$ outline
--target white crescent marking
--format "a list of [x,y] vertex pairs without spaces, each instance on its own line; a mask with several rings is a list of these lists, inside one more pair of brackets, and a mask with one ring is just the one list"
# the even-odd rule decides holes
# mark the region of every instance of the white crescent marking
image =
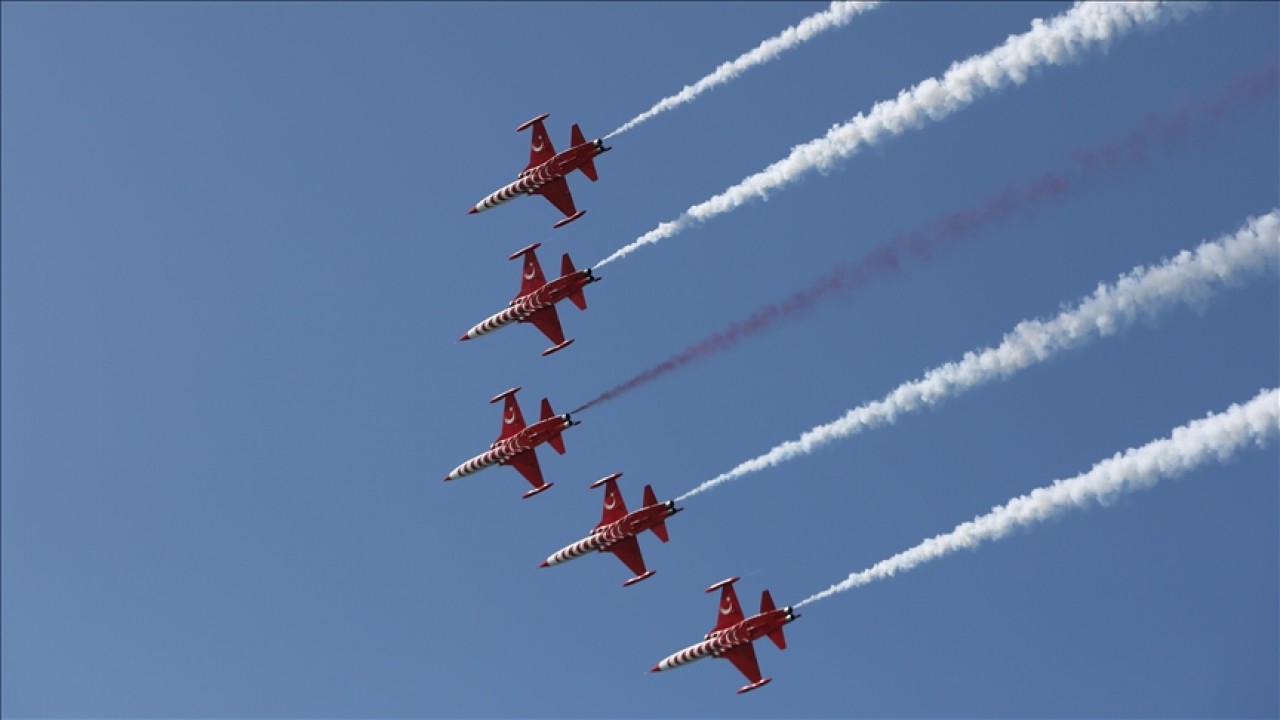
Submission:
[[726,599],[726,606],[720,609],[720,615],[727,615],[733,612],[733,603],[732,599]]
[[513,424],[516,419],[516,413],[514,407],[509,412],[508,416],[504,418],[504,424]]
[[607,509],[611,509],[615,507],[616,503],[614,496],[611,494],[607,494],[606,499],[604,506]]
[[529,272],[523,275],[524,278],[531,280],[536,276],[536,271],[534,267],[530,264]]
[[540,152],[543,150],[544,146],[542,142],[541,138],[536,138],[537,142],[530,147],[535,152]]

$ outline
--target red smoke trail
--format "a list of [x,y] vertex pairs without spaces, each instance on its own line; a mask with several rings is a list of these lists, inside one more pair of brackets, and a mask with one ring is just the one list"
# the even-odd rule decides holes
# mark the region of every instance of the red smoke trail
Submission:
[[613,399],[695,361],[732,349],[742,340],[768,330],[780,320],[804,314],[829,296],[857,291],[871,280],[900,273],[905,258],[926,262],[957,241],[970,238],[1017,214],[1030,215],[1048,203],[1060,200],[1106,172],[1146,166],[1156,155],[1169,155],[1181,149],[1194,134],[1207,132],[1233,112],[1277,92],[1280,66],[1274,58],[1264,66],[1237,79],[1213,97],[1181,103],[1170,109],[1148,115],[1137,128],[1120,138],[1097,147],[1071,151],[1071,167],[1045,173],[1028,181],[1011,184],[978,205],[939,216],[917,229],[897,232],[893,239],[874,248],[855,263],[840,266],[783,300],[766,306],[603,393],[572,412],[577,413]]

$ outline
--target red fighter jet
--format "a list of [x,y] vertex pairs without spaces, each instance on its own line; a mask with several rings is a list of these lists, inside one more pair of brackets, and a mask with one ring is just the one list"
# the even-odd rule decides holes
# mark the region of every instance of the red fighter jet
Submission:
[[776,609],[768,589],[762,593],[760,614],[745,618],[732,585],[740,578],[735,576],[717,583],[706,589],[708,593],[723,587],[716,625],[703,641],[665,658],[652,668],[651,672],[667,670],[707,657],[723,657],[728,659],[749,679],[751,683],[738,689],[739,694],[754,690],[770,682],[772,678],[762,678],[752,642],[767,635],[781,650],[787,647],[782,627],[800,617],[791,607]]
[[507,308],[476,325],[461,337],[462,341],[470,340],[513,323],[532,323],[555,345],[541,352],[545,357],[570,345],[574,340],[565,339],[554,303],[567,298],[582,310],[586,310],[586,300],[582,290],[585,286],[599,280],[590,268],[576,271],[568,254],[562,255],[561,276],[550,282],[546,281],[535,253],[541,243],[535,243],[509,256],[510,261],[524,256],[524,266],[520,291]]
[[563,563],[593,551],[614,553],[635,575],[622,584],[629,586],[653,575],[655,571],[646,569],[637,536],[649,529],[664,543],[669,539],[665,523],[667,518],[682,510],[676,507],[674,501],[659,503],[651,486],[645,485],[642,508],[629,513],[616,482],[622,473],[615,473],[590,484],[591,489],[605,484],[603,517],[588,537],[564,548],[546,559],[539,567],[547,567]]
[[445,477],[445,481],[453,480],[479,471],[493,465],[513,465],[535,489],[525,492],[523,498],[529,498],[551,487],[553,483],[545,482],[534,450],[539,444],[548,443],[561,455],[566,451],[561,435],[564,430],[580,423],[571,420],[570,414],[554,415],[548,399],[542,400],[540,421],[526,428],[515,394],[521,389],[514,387],[492,398],[490,404],[505,399],[502,429],[500,434],[487,451],[460,465]]
[[469,215],[493,208],[521,195],[541,194],[564,214],[565,218],[553,224],[556,229],[581,217],[586,211],[577,211],[565,178],[575,170],[580,170],[593,182],[599,179],[593,161],[596,156],[611,149],[605,146],[602,138],[587,142],[578,125],[574,124],[571,130],[571,148],[557,154],[542,123],[550,115],[545,113],[517,127],[517,133],[533,126],[529,163],[516,180],[486,197],[471,208]]

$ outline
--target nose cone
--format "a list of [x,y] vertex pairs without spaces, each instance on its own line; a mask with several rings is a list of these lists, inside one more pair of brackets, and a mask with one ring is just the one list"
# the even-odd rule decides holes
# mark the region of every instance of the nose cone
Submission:
[[468,212],[467,214],[477,214],[479,211],[477,207],[473,206]]
[[545,560],[540,563],[539,567],[549,567],[549,564],[547,560]]
[[466,333],[461,336],[459,340],[462,341],[466,341],[470,339],[471,339],[469,333]]
[[649,671],[650,672],[660,672],[662,669],[659,662],[659,664],[655,664]]

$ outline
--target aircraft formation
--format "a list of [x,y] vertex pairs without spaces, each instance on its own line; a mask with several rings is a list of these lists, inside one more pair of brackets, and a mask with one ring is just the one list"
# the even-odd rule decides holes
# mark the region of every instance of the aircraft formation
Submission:
[[[768,589],[763,591],[759,613],[747,617],[732,586],[740,579],[735,576],[711,585],[706,592],[722,591],[715,624],[700,642],[666,657],[652,667],[651,672],[667,671],[706,657],[727,658],[749,681],[737,691],[739,695],[764,686],[772,680],[761,675],[753,642],[767,636],[780,649],[787,647],[782,627],[800,617],[791,607],[776,608]],[[591,483],[590,489],[605,487],[601,519],[587,536],[549,555],[539,567],[553,567],[594,552],[614,554],[633,575],[622,583],[625,588],[652,577],[656,571],[647,568],[639,543],[639,536],[650,531],[664,543],[670,539],[665,521],[682,510],[673,500],[659,501],[651,484],[644,487],[641,507],[629,512],[618,485],[619,471]],[[610,150],[603,138],[587,141],[578,124],[572,126],[569,148],[557,154],[543,122],[550,116],[545,113],[516,127],[518,133],[532,128],[529,161],[514,181],[483,198],[468,211],[469,215],[489,210],[522,195],[542,195],[565,216],[552,225],[557,229],[585,215],[585,210],[577,210],[566,177],[579,170],[593,182],[598,179],[594,158]],[[531,323],[553,344],[541,353],[545,356],[561,351],[575,341],[565,338],[556,305],[566,298],[581,310],[588,308],[583,288],[599,280],[591,268],[576,269],[568,253],[562,254],[560,275],[548,282],[535,253],[542,244],[536,242],[509,255],[509,261],[523,259],[520,290],[507,307],[476,324],[459,338],[467,342],[512,324]],[[555,414],[548,398],[542,398],[538,421],[527,425],[516,396],[521,387],[515,386],[491,398],[490,404],[503,403],[501,430],[488,449],[456,467],[443,480],[457,480],[496,465],[513,466],[532,487],[521,496],[527,500],[554,486],[544,478],[535,450],[544,443],[560,454],[567,452],[562,433],[578,424],[569,413]]]

